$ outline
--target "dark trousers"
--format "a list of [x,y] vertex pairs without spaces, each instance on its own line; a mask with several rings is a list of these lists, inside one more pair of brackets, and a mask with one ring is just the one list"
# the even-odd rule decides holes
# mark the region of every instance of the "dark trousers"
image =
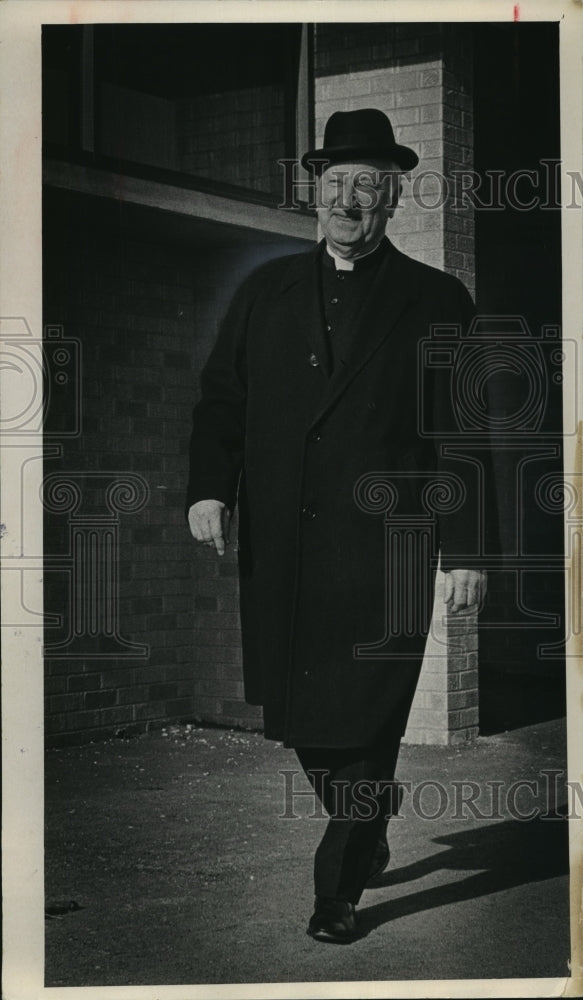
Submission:
[[367,881],[377,841],[386,835],[387,822],[397,800],[396,789],[393,783],[400,742],[400,736],[376,748],[329,749],[325,748],[296,748],[296,753],[303,769],[329,816],[327,827],[315,854],[314,869],[315,894],[319,896],[347,900],[357,905]]

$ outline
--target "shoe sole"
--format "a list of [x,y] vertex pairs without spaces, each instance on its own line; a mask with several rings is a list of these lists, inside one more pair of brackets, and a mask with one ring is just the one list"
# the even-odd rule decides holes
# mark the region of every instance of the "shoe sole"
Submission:
[[308,929],[306,932],[311,938],[325,943],[338,944],[349,944],[356,940],[358,936],[356,932],[352,935],[342,936],[331,935],[324,931],[312,931]]

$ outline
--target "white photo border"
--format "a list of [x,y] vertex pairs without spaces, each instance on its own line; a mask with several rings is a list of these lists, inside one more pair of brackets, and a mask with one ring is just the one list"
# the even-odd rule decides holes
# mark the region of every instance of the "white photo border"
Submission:
[[[0,317],[24,317],[37,349],[42,327],[41,258],[41,26],[45,24],[177,22],[287,22],[384,21],[417,21],[465,22],[552,21],[560,24],[562,181],[566,183],[568,171],[580,171],[583,160],[583,4],[574,0],[523,0],[515,4],[500,0],[476,0],[471,5],[447,0],[391,0],[390,4],[365,0],[217,0],[5,0],[0,6],[0,199]],[[3,884],[3,996],[8,1000],[89,1000],[149,1000],[219,998],[258,997],[394,997],[577,996],[583,992],[583,938],[581,932],[583,888],[583,814],[570,820],[571,976],[565,979],[537,979],[332,983],[59,988],[44,987],[44,915],[43,686],[42,627],[18,629],[8,625],[2,628]],[[565,337],[581,343],[583,314],[583,212],[562,210],[563,328]],[[583,774],[583,635],[569,636],[567,662],[568,778],[580,782]],[[22,446],[6,437],[2,441],[2,555],[5,560],[17,559],[20,551],[19,522],[20,498],[11,475]],[[565,479],[582,473],[583,420],[581,414],[566,414],[566,427],[575,419],[580,433],[564,439]],[[573,608],[582,598],[572,587],[581,579],[581,547],[567,554],[565,572],[566,599]],[[39,499],[36,534],[26,542],[38,555],[38,577],[30,593],[38,613],[42,608],[42,511]],[[7,410],[12,413],[14,383],[0,370],[0,387]],[[26,452],[31,458],[43,452],[41,434],[26,439]],[[2,573],[3,608],[9,608],[13,574]],[[38,498],[42,463],[38,461],[29,487]],[[577,373],[564,371],[566,389]],[[575,396],[566,390],[565,400]]]

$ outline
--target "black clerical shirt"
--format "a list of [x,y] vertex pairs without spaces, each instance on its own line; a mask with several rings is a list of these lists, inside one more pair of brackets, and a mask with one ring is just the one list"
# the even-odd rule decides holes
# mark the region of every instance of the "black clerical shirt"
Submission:
[[388,250],[387,242],[383,240],[373,252],[355,261],[353,270],[337,270],[334,260],[326,250],[322,253],[321,264],[321,286],[324,318],[333,370],[345,363],[352,344],[355,319],[368,298],[379,267]]

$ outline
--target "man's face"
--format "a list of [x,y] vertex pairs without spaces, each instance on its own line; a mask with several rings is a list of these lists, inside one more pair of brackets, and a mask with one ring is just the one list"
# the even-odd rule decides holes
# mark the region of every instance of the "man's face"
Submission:
[[323,233],[330,248],[340,256],[348,259],[373,249],[383,237],[387,220],[393,213],[400,182],[400,169],[389,161],[368,160],[364,162],[350,162],[335,164],[324,170],[318,181],[318,217]]

